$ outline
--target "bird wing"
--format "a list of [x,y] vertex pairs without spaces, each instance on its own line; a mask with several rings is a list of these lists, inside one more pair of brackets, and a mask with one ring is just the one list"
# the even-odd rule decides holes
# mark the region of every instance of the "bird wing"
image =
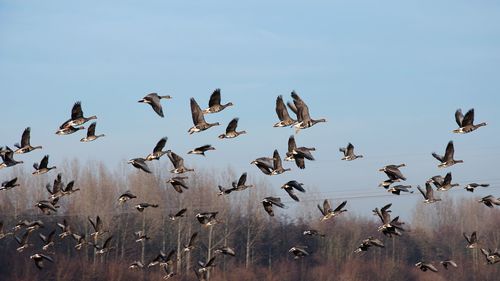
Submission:
[[[425,199],[427,199],[427,197],[426,193],[422,190],[420,186],[417,186],[417,188]],[[426,186],[427,188],[427,183]]]
[[282,168],[282,165],[281,158],[278,151],[275,148],[273,155],[273,168],[276,170]]
[[315,160],[314,157],[311,152],[310,149],[308,149],[304,147],[298,147],[300,148],[296,148],[295,151],[298,155],[309,160],[313,161]]
[[109,244],[113,237],[114,236],[111,236],[107,238],[104,243],[102,247],[103,249],[108,248],[109,248]]
[[271,174],[273,166],[268,163],[262,162],[257,162],[256,165],[264,174],[269,175]]
[[443,185],[451,184],[452,178],[452,174],[453,173],[449,172],[445,175],[443,182]]
[[151,172],[149,168],[145,162],[144,159],[140,158],[135,161],[135,162],[138,167],[142,170],[148,173],[152,173]]
[[204,151],[208,150],[211,146],[212,145],[205,145],[201,146],[195,149],[195,150]]
[[182,209],[175,214],[175,217],[181,217],[187,210],[187,208],[184,208]]
[[80,100],[73,105],[73,107],[71,113],[71,120],[75,120],[83,117],[83,113]]
[[443,162],[444,162],[444,160],[443,156],[437,154],[433,152],[432,155],[432,156],[438,160],[438,161]]
[[221,93],[219,88],[218,88],[214,90],[210,97],[209,103],[209,107],[215,106],[216,105],[220,105],[221,101]]
[[183,167],[184,163],[184,159],[175,153],[170,151],[167,154],[167,155],[171,161],[175,168]]
[[189,243],[188,245],[190,246],[194,246],[193,245],[198,234],[198,232],[194,232],[190,238]]
[[397,167],[386,167],[385,172],[391,179],[391,175],[397,178],[402,180],[406,180],[406,178]]
[[337,207],[334,211],[335,212],[341,211],[345,206],[347,202],[348,201],[344,201],[338,206]]
[[168,139],[169,138],[165,137],[161,139],[157,142],[157,143],[153,150],[153,152],[158,152],[162,151],[162,150],[165,146]]
[[24,147],[30,145],[30,127],[27,127],[24,131],[22,135],[21,142],[21,147]]
[[294,193],[293,188],[286,188],[285,190],[292,199],[298,202],[299,201],[300,201],[296,194]]
[[95,224],[96,230],[97,231],[103,230],[102,229],[102,221],[100,217],[98,216],[97,215]]
[[239,118],[235,118],[231,120],[228,125],[226,129],[226,134],[230,133],[231,132],[235,132],[237,127]]
[[195,126],[201,124],[206,123],[201,109],[198,104],[194,98],[191,98],[190,101],[191,110],[192,118],[193,122]]
[[289,138],[288,143],[288,152],[291,153],[297,148],[297,147],[294,136],[292,134]]
[[294,90],[291,94],[292,98],[294,99],[294,103],[296,107],[298,110],[298,116],[300,116],[299,120],[309,120],[310,118],[308,106],[306,104],[298,95]]
[[302,186],[302,184],[296,181],[291,181],[287,183],[289,184],[287,185],[289,185],[298,190],[301,192],[305,192],[305,190]]
[[346,150],[347,148],[346,154],[349,155],[354,155],[354,146],[350,143],[349,142],[347,146]]
[[42,159],[39,166],[39,169],[46,168],[47,168],[49,159],[49,156],[47,155],[45,155]]
[[245,184],[246,182],[247,177],[247,173],[246,172],[242,174],[239,179],[237,186],[241,186]]
[[332,210],[329,202],[326,198],[323,203],[323,210],[324,214],[325,214],[331,211]]
[[453,160],[454,152],[454,148],[453,141],[449,141],[447,145],[443,159],[447,161],[452,160]]
[[472,242],[476,242],[477,240],[477,234],[475,230],[471,235],[470,237],[470,241]]
[[209,267],[213,266],[213,264],[215,260],[216,256],[212,257],[206,264],[205,267]]
[[87,133],[87,137],[90,137],[95,135],[96,122],[93,122],[88,128]]
[[468,126],[469,125],[473,125],[474,119],[474,109],[472,108],[466,113],[462,121],[462,127]]
[[274,216],[273,208],[272,207],[272,203],[270,202],[263,201],[262,203],[266,212],[271,216]]
[[288,120],[291,119],[289,115],[286,107],[284,103],[282,95],[281,95],[277,97],[276,102],[276,112],[278,117],[280,121]]
[[455,113],[455,120],[459,127],[462,127],[464,117],[462,112],[461,109],[457,109]]

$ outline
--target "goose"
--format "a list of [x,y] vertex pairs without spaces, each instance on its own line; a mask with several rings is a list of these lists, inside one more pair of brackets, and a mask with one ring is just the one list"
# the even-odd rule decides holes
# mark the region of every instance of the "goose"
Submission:
[[492,205],[495,205],[500,206],[500,198],[495,198],[494,196],[490,195],[484,197],[480,200],[478,202],[482,203],[488,207],[491,208],[495,207]]
[[10,235],[12,235],[15,233],[11,232],[4,232],[3,229],[3,221],[0,221],[0,240]]
[[133,194],[128,190],[127,191],[120,195],[118,199],[119,203],[122,204],[132,199],[137,198],[137,196]]
[[289,253],[291,253],[294,257],[295,260],[302,258],[309,255],[309,253],[304,249],[308,247],[302,246],[303,247],[295,246],[289,249]]
[[303,101],[295,91],[292,91],[291,95],[293,99],[294,104],[296,108],[297,114],[297,120],[298,122],[293,126],[296,128],[296,132],[297,132],[301,129],[305,129],[313,126],[318,123],[328,121],[324,118],[318,119],[316,120],[311,118],[309,114],[309,109],[305,102]]
[[15,235],[14,236],[14,237],[16,241],[19,245],[19,247],[15,250],[18,252],[22,252],[22,251],[32,245],[28,243],[29,234],[32,232],[28,230],[23,234],[24,235],[20,238]]
[[22,154],[30,152],[37,149],[42,149],[42,146],[34,146],[34,147],[30,145],[30,134],[31,128],[27,127],[24,131],[21,138],[21,144],[17,143],[14,145],[17,149],[13,152],[16,154]]
[[216,219],[216,214],[217,216],[218,212],[203,212],[201,213],[196,214],[196,217],[200,224],[201,224],[206,227],[215,225],[216,224],[220,222]]
[[195,154],[206,156],[205,153],[207,151],[211,150],[215,150],[215,148],[213,146],[209,145],[204,145],[199,147],[198,147],[189,151],[188,154]]
[[172,173],[178,174],[182,174],[182,173],[194,171],[194,169],[190,169],[185,167],[184,164],[184,159],[175,153],[170,150],[167,150],[167,155],[174,167],[175,168],[170,171]]
[[264,157],[260,157],[252,161],[251,164],[255,164],[257,168],[262,171],[265,175],[271,175],[273,170],[273,158]]
[[333,210],[332,209],[328,200],[329,199],[325,199],[323,203],[323,207],[322,207],[318,204],[317,206],[323,216],[320,221],[324,221],[337,216],[341,214],[342,213],[347,211],[346,209],[342,209],[346,206],[347,202],[348,201],[344,201],[340,204]]
[[286,154],[285,161],[295,161],[296,165],[301,169],[305,169],[305,160],[303,159],[307,159],[313,161],[315,160],[312,154],[311,155],[311,151],[315,151],[315,148],[299,147],[297,147],[294,136],[293,135],[289,137],[288,144],[288,151]]
[[213,92],[210,97],[209,103],[209,107],[203,110],[203,114],[207,114],[216,113],[221,111],[225,109],[226,107],[233,106],[233,102],[229,102],[225,104],[221,104],[221,90],[218,88],[213,91]]
[[485,257],[487,261],[487,264],[494,264],[500,262],[500,253],[498,250],[494,251],[491,251],[491,249],[485,250],[487,249],[481,248],[481,251]]
[[401,192],[413,193],[413,191],[410,191],[411,185],[395,185],[397,186],[393,186],[387,189],[387,192],[391,192],[391,193],[396,195],[400,195]]
[[[446,191],[452,188],[452,187],[459,186],[459,184],[453,183],[451,183],[452,179],[452,173],[450,172],[448,172],[445,176],[442,182],[439,182],[439,178],[436,178],[435,186],[437,183],[437,190],[442,191]],[[432,178],[431,180],[433,180]]]
[[75,233],[72,233],[71,236],[77,243],[74,247],[75,249],[80,250],[83,245],[87,244],[86,240],[85,239],[85,234],[80,235]]
[[163,276],[163,279],[167,280],[168,279],[176,275],[176,274],[173,270],[173,266],[171,265],[167,265],[163,266],[163,268],[165,272],[166,275]]
[[490,185],[488,184],[482,184],[474,183],[470,183],[468,184],[463,188],[470,192],[474,192],[474,190],[478,187],[487,187]]
[[389,178],[390,179],[401,180],[405,181],[407,179],[406,178],[401,172],[399,169],[399,168],[407,166],[403,163],[402,164],[396,165],[388,165],[381,168],[378,170],[384,172]]
[[292,180],[288,182],[281,186],[281,188],[285,190],[292,199],[298,202],[299,202],[299,199],[294,192],[294,189],[304,193],[305,191],[305,189],[303,187],[304,183],[300,183],[295,180]]
[[371,236],[367,237],[369,238],[363,240],[362,242],[354,252],[355,253],[359,253],[368,251],[369,248],[373,246],[381,248],[383,248],[385,247],[382,241],[378,239]]
[[149,168],[145,162],[146,160],[143,158],[134,158],[130,160],[126,163],[132,164],[132,166],[147,173],[151,173],[151,172]]
[[268,215],[272,217],[274,216],[273,205],[281,208],[285,208],[285,205],[281,202],[281,198],[277,197],[265,197],[262,201],[263,206]]
[[218,136],[219,139],[232,138],[238,137],[239,135],[246,134],[246,131],[236,131],[237,126],[238,124],[239,118],[235,118],[231,120],[226,129],[226,131],[225,133]]
[[459,127],[458,129],[453,130],[453,133],[458,133],[462,134],[469,133],[479,128],[480,127],[488,125],[484,122],[474,125],[474,109],[472,108],[464,115],[466,116],[463,115],[461,109],[457,109],[455,113],[455,120]]
[[452,259],[448,259],[446,260],[440,261],[440,263],[447,271],[449,266],[457,268],[458,266],[455,261],[451,260]]
[[83,116],[83,110],[82,112],[81,102],[77,101],[73,106],[71,114],[71,118],[65,122],[60,126],[60,129],[71,127],[79,126],[91,120],[97,119],[96,115],[92,116],[88,117],[88,118]]
[[198,261],[198,265],[201,267],[198,270],[198,272],[207,272],[210,268],[215,266],[215,263],[214,263],[216,256],[215,256],[211,258],[206,262]]
[[276,108],[275,106],[276,113],[280,121],[274,124],[273,127],[287,127],[292,125],[296,123],[297,121],[291,118],[288,112],[287,108],[284,103],[282,95],[279,95],[276,100]]
[[191,110],[192,118],[194,126],[189,129],[187,133],[191,134],[199,132],[204,131],[214,126],[216,126],[220,125],[218,122],[214,123],[207,123],[205,120],[203,113],[194,98],[191,98],[190,101]]
[[187,208],[184,208],[180,210],[177,213],[173,214],[169,214],[169,219],[173,221],[174,221],[179,218],[184,217],[185,214],[187,210]]
[[163,138],[159,140],[153,150],[153,152],[146,156],[145,161],[159,160],[163,155],[167,153],[166,151],[162,151],[162,150],[165,146],[168,139],[167,137],[163,137]]
[[44,174],[48,172],[53,169],[56,169],[56,166],[48,167],[49,155],[45,155],[42,159],[38,165],[38,163],[34,163],[33,166],[35,170],[32,174],[35,175],[39,175]]
[[58,174],[54,180],[53,183],[52,190],[50,183],[46,184],[46,189],[51,196],[48,198],[52,200],[63,196],[64,195],[63,188],[62,175],[63,174],[59,173]]
[[463,235],[467,242],[466,248],[471,249],[477,248],[477,247],[479,243],[477,236],[477,234],[475,230],[469,237],[464,231]]
[[187,252],[192,251],[195,247],[195,241],[198,234],[197,232],[194,232],[191,236],[189,240],[187,245],[183,245],[184,247],[183,252]]
[[63,219],[63,223],[57,223],[57,226],[61,229],[61,233],[59,235],[60,238],[63,239],[67,236],[71,236],[73,234],[69,225],[66,220],[67,219]]
[[62,191],[64,195],[69,195],[80,190],[79,188],[74,189],[74,183],[76,182],[72,181],[71,182],[70,181]]
[[419,185],[417,188],[420,192],[424,198],[424,203],[434,203],[442,200],[440,198],[436,198],[434,197],[434,193],[431,185],[429,184],[431,183],[426,182],[426,191],[424,192]]
[[380,231],[385,235],[391,237],[392,237],[392,235],[400,236],[402,235],[401,231],[406,231],[401,226],[405,223],[399,221],[399,216],[391,220],[390,210],[388,209],[393,205],[390,203],[381,208],[380,211],[377,207],[373,210],[374,214],[378,216],[380,219],[382,223],[382,225],[378,227],[378,231]]
[[196,276],[198,281],[208,281],[208,271],[199,271],[194,268],[193,269],[193,270]]
[[92,226],[94,232],[90,233],[90,236],[94,236],[96,238],[100,235],[104,234],[104,233],[108,232],[103,229],[103,225],[102,221],[99,216],[97,216],[95,222],[89,217],[88,218],[88,219]]
[[339,148],[339,151],[343,153],[345,155],[340,159],[343,160],[350,161],[354,160],[358,158],[363,158],[363,155],[355,155],[354,152],[354,146],[349,142],[346,148]]
[[273,168],[270,175],[276,175],[281,174],[287,171],[289,171],[292,169],[288,168],[283,168],[281,158],[278,151],[275,148],[273,155]]
[[135,206],[135,207],[139,212],[143,212],[146,208],[150,207],[154,208],[158,208],[158,204],[142,203],[140,203]]
[[144,264],[140,261],[136,261],[132,262],[129,266],[130,269],[142,269],[144,268]]
[[422,271],[425,272],[428,270],[435,272],[438,272],[438,270],[433,264],[421,261],[417,263],[414,265]]
[[115,248],[113,247],[112,246],[111,248],[110,243],[113,238],[113,236],[109,236],[105,241],[102,246],[94,244],[94,248],[98,251],[95,252],[96,255],[105,254]]
[[151,237],[147,236],[147,234],[143,231],[137,231],[134,233],[136,236],[136,238],[135,242],[144,242],[151,239],[149,238]]
[[325,237],[325,234],[320,233],[318,230],[313,229],[310,229],[303,231],[303,235],[306,236],[316,236]]
[[22,161],[17,161],[13,159],[14,152],[7,146],[6,147],[3,154],[0,155],[3,161],[3,163],[0,163],[0,169],[7,167],[11,167],[17,165],[17,164],[21,164],[24,162]]
[[245,190],[245,189],[253,187],[253,185],[247,185],[245,184],[247,179],[247,174],[245,171],[240,177],[238,181],[237,182],[235,181],[232,182],[232,186],[236,192],[237,191]]
[[181,193],[183,192],[183,188],[185,189],[189,189],[189,188],[185,182],[184,180],[188,179],[188,177],[173,177],[168,180],[167,179],[167,183],[170,183],[176,192]]
[[66,126],[68,127],[64,127],[57,130],[55,134],[60,135],[67,135],[72,134],[80,130],[84,130],[86,128],[83,126],[76,127],[70,126]]
[[173,264],[173,257],[176,251],[175,250],[171,250],[167,256],[164,251],[160,251],[160,253],[156,256],[157,257],[150,262],[149,261],[148,268],[153,267],[157,265],[166,265]]
[[40,270],[42,270],[44,266],[44,265],[43,261],[45,260],[53,263],[54,262],[52,258],[49,256],[43,254],[37,253],[35,254],[30,256],[30,260],[31,258],[35,263],[36,267]]
[[18,178],[16,177],[10,180],[6,181],[5,181],[1,183],[0,191],[3,190],[8,190],[16,187],[21,185],[18,183],[17,182]]
[[[45,200],[39,200],[35,206],[39,208],[45,215],[50,215],[52,211],[53,212],[57,212],[57,208],[59,208],[59,206],[55,206],[56,203],[57,202]],[[55,201],[59,200],[57,199],[55,199]]]
[[27,228],[25,229],[30,232],[40,228],[44,228],[44,223],[40,220],[31,221],[23,220],[24,221],[20,221],[15,225],[14,230],[15,232],[23,227]]
[[218,185],[219,192],[217,194],[218,196],[227,195],[236,190],[234,187],[230,188],[225,188],[220,185]]
[[171,95],[167,95],[161,96],[156,93],[150,93],[137,102],[142,103],[144,103],[149,104],[152,108],[160,117],[164,117],[163,111],[162,108],[160,101],[162,99],[172,99]]
[[236,256],[236,253],[234,249],[227,246],[225,246],[215,249],[214,253],[217,255],[223,254],[222,255]]
[[93,141],[101,137],[103,137],[106,135],[102,134],[97,135],[95,134],[96,122],[94,122],[88,127],[87,132],[87,136],[81,139],[80,142],[88,142]]
[[446,148],[444,156],[439,155],[434,152],[433,151],[432,156],[442,163],[437,166],[440,168],[446,168],[458,163],[463,163],[463,160],[455,160],[454,157],[454,146],[453,141],[449,141]]
[[42,248],[42,250],[47,251],[49,247],[54,245],[54,243],[53,238],[55,233],[55,229],[54,229],[46,236],[41,233],[39,233],[39,236],[42,241],[43,241],[44,245]]
[[381,183],[377,186],[382,187],[386,189],[390,187],[393,183],[401,181],[400,180],[400,179],[393,176],[390,176],[390,178],[381,182]]

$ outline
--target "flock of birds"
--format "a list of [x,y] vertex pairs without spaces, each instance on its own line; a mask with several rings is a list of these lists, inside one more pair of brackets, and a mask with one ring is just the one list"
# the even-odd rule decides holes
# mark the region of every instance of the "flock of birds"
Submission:
[[[158,160],[166,154],[174,167],[170,172],[175,175],[166,181],[179,193],[189,188],[185,174],[194,170],[185,166],[184,158],[170,150],[164,150],[167,140],[165,136],[158,141],[152,152],[145,157],[138,157],[127,161],[134,167],[146,173],[152,173],[148,166],[149,161]],[[273,127],[293,127],[297,132],[311,127],[327,120],[311,118],[308,106],[296,92],[291,92],[292,102],[285,103],[282,96],[276,98],[276,114],[280,120]],[[90,234],[74,232],[66,220],[56,225],[60,228],[59,239],[70,237],[75,241],[75,249],[79,250],[86,245],[94,247],[96,255],[104,254],[113,249],[111,242],[113,238],[112,233],[99,244],[99,238],[110,232],[104,229],[102,221],[98,215],[95,219],[88,218],[93,230]],[[217,122],[209,124],[205,119],[206,115],[220,112],[228,107],[233,106],[231,102],[222,104],[220,89],[216,89],[212,94],[207,108],[202,110],[194,98],[190,98],[190,103],[193,125],[188,131],[190,135],[221,125]],[[74,188],[75,181],[64,183],[59,173],[52,184],[47,183],[48,199],[37,201],[36,205],[46,216],[57,212],[59,200],[79,190]],[[153,260],[146,265],[139,261],[135,261],[129,266],[133,269],[151,267],[158,265],[163,267],[166,279],[175,275],[174,264],[180,260],[180,255],[196,249],[196,231],[184,246],[183,253],[177,253],[174,249],[167,254],[162,252]],[[21,220],[13,227],[11,232],[3,232],[3,222],[0,222],[0,240],[12,234],[19,245],[16,251],[21,252],[31,246],[29,239],[32,232],[45,226],[42,220],[31,221]],[[402,192],[413,192],[410,185],[394,184],[407,180],[400,169],[406,164],[384,166],[379,170],[389,177],[378,185],[397,196]],[[0,147],[0,155],[3,161],[0,165],[0,169],[24,163],[14,159],[14,155],[27,153],[43,147],[30,145],[30,127],[23,131],[20,144],[15,144],[16,150]],[[381,224],[377,229],[387,237],[401,236],[405,230],[398,216],[391,218],[391,203],[380,209],[376,208],[372,211],[380,218]],[[442,200],[435,196],[432,184],[439,191],[447,191],[459,184],[452,183],[452,175],[449,171],[444,177],[437,175],[425,182],[425,190],[417,186],[426,203],[434,203]],[[81,103],[77,102],[73,106],[70,119],[64,122],[57,131],[56,135],[69,135],[85,129],[82,125],[91,120],[97,119],[96,116],[85,117],[82,110]],[[316,148],[298,146],[293,135],[288,139],[288,148],[284,161],[294,162],[298,168],[305,169],[305,162],[315,160],[313,153]],[[274,149],[272,156],[259,157],[251,162],[264,174],[270,176],[283,174],[292,168],[284,168],[279,151]],[[53,262],[53,258],[46,254],[47,250],[57,242],[55,228],[48,235],[38,234],[43,243],[42,250],[30,256],[37,268],[42,269],[45,261]],[[473,132],[487,123],[474,124],[474,109],[470,110],[464,115],[459,108],[454,115],[458,126],[453,132],[461,134]],[[226,245],[215,250],[215,255],[204,262],[198,262],[199,267],[194,271],[200,280],[206,280],[209,270],[214,266],[217,256],[222,255],[236,256],[234,249]],[[334,208],[326,198],[322,205],[318,205],[322,221],[330,220],[346,212],[347,201],[343,201]],[[246,184],[248,173],[244,173],[228,187],[218,186],[220,196],[224,196],[254,187]],[[463,161],[454,159],[454,145],[450,140],[443,156],[432,152],[432,156],[438,160],[440,168],[447,168]],[[161,101],[172,96],[161,96],[152,92],[138,102],[149,104],[159,116],[164,117]],[[263,208],[271,217],[275,215],[275,207],[286,208],[280,197],[269,196],[262,200]],[[211,227],[221,222],[217,218],[218,212],[201,212],[195,215],[197,220],[202,226]],[[294,201],[301,201],[295,192],[305,192],[303,183],[293,180],[281,186]],[[366,252],[372,247],[384,248],[383,240],[370,236],[363,240],[354,253]],[[224,134],[218,135],[220,139],[235,138],[247,132],[238,130],[238,117],[229,122]],[[46,174],[57,167],[49,165],[49,156],[45,155],[40,162],[33,165],[33,175]],[[350,143],[338,150],[343,154],[341,160],[352,161],[364,157],[354,153],[354,145]],[[500,251],[480,248],[488,264],[500,263]],[[81,138],[81,142],[95,141],[105,134],[96,135],[96,121],[88,127],[86,137]],[[305,246],[295,246],[289,249],[289,253],[296,259],[305,257],[310,254]],[[489,195],[479,201],[489,207],[500,206],[500,198]],[[187,154],[202,155],[216,148],[208,144],[190,150]],[[464,233],[468,248],[479,248],[476,231],[469,236]],[[414,265],[424,271],[439,271],[434,264],[424,261],[420,261]],[[0,190],[9,190],[19,186],[16,178],[2,182]],[[137,198],[131,191],[127,191],[119,196],[118,201],[122,204]],[[143,202],[134,206],[140,213],[149,208],[158,208],[157,204]],[[172,221],[185,217],[186,208],[168,216]],[[326,236],[313,228],[303,231],[304,236]],[[473,192],[475,188],[488,186],[488,184],[471,183],[465,186],[466,191]],[[150,239],[142,230],[135,233],[137,243]],[[440,262],[445,269],[458,266],[455,261],[448,259]],[[288,108],[296,115],[294,120],[289,113]],[[25,233],[17,235],[23,228]]]

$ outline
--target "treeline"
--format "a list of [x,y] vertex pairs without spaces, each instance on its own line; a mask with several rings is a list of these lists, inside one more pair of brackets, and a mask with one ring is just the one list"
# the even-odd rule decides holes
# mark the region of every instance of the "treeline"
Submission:
[[[262,207],[261,200],[267,196],[277,195],[287,200],[286,194],[271,186],[261,177],[249,176],[249,181],[256,187],[222,196],[217,195],[217,185],[228,186],[240,176],[233,170],[198,170],[187,179],[189,189],[179,194],[166,181],[169,177],[168,166],[158,163],[152,164],[153,175],[130,169],[124,165],[113,171],[100,162],[81,164],[75,159],[47,175],[33,176],[21,167],[14,167],[9,173],[3,172],[2,180],[18,176],[21,186],[0,193],[0,220],[4,225],[3,233],[8,232],[21,220],[42,220],[45,226],[29,234],[29,247],[19,254],[16,250],[18,244],[11,235],[0,240],[0,280],[160,280],[166,273],[158,266],[147,268],[148,263],[162,252],[176,251],[173,280],[196,280],[195,270],[199,268],[198,261],[206,261],[213,257],[217,248],[228,246],[235,250],[236,257],[218,255],[209,275],[209,280],[291,280],[341,280],[345,281],[368,280],[468,280],[498,280],[500,273],[500,263],[488,266],[479,249],[467,249],[462,233],[477,231],[481,247],[494,249],[500,246],[500,210],[488,208],[472,199],[447,200],[431,205],[417,204],[412,220],[404,225],[405,231],[402,236],[389,238],[376,231],[381,221],[370,214],[360,217],[347,213],[326,222],[319,222],[319,211],[306,201],[313,199],[319,203],[324,198],[310,198],[308,193],[298,195],[303,200],[293,212],[278,209],[275,217],[269,217]],[[100,217],[107,232],[98,239],[97,244],[102,244],[107,237],[112,236],[110,252],[100,256],[91,245],[84,246],[79,250],[75,249],[76,242],[71,237],[55,238],[55,247],[43,252],[39,233],[47,234],[57,227],[56,235],[61,232],[56,223],[68,222],[73,233],[89,235],[92,231],[88,218]],[[49,196],[45,188],[46,183],[52,183],[57,173],[62,173],[64,183],[75,179],[75,187],[81,190],[60,199],[57,213],[45,215],[33,205]],[[385,242],[385,248],[370,248],[367,252],[353,253],[362,241],[371,235]],[[202,226],[194,217],[198,212],[215,212],[221,223],[211,227]],[[45,262],[42,270],[37,269],[29,257],[35,253],[44,253],[54,258],[54,263]],[[431,262],[440,269],[438,273],[420,271],[413,265],[420,260]],[[287,251],[293,246],[305,246],[310,255],[297,260]],[[120,205],[117,197],[128,189],[138,197]],[[198,233],[194,250],[184,253],[184,246],[194,232]],[[147,208],[142,214],[133,207],[142,202],[159,204],[159,208]],[[452,259],[458,264],[458,268],[444,269],[438,261]],[[169,219],[169,214],[173,214],[183,208],[188,208],[185,216],[174,221]],[[151,238],[144,242],[136,242],[135,232],[142,230]],[[133,261],[140,261],[146,265],[145,269],[128,269]],[[316,229],[324,236],[304,236],[303,230]],[[357,204],[353,201],[348,203],[348,209],[355,209]],[[15,235],[21,236],[25,230],[18,230]]]

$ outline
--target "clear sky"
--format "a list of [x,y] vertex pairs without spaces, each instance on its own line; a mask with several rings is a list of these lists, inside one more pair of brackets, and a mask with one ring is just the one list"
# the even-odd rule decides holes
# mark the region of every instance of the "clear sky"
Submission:
[[[248,163],[256,157],[270,155],[276,147],[284,155],[288,137],[294,130],[271,128],[277,120],[274,110],[275,97],[280,94],[290,99],[289,93],[295,89],[308,104],[313,118],[326,117],[328,122],[303,131],[295,137],[299,146],[315,146],[317,161],[306,163],[308,169],[301,171],[292,166],[294,172],[269,179],[276,187],[293,178],[319,189],[318,199],[365,194],[387,194],[376,186],[385,176],[376,170],[386,164],[406,163],[404,170],[410,184],[422,184],[431,176],[451,170],[457,182],[480,181],[500,185],[497,161],[500,145],[498,108],[500,104],[500,3],[493,1],[252,1],[246,4],[235,1],[38,1],[0,1],[0,78],[1,116],[0,145],[12,145],[19,140],[24,127],[32,126],[32,143],[44,145],[44,150],[19,157],[30,165],[47,153],[56,165],[65,159],[102,160],[113,168],[128,159],[146,155],[161,137],[168,136],[167,148],[185,156],[187,165],[225,168],[231,165],[237,173],[247,171],[257,174],[257,169]],[[204,108],[214,88],[222,88],[222,101],[231,101],[236,105],[221,113],[207,117],[209,122],[220,121],[223,126],[190,136],[186,133],[191,124],[188,99],[193,96]],[[108,136],[93,143],[83,144],[78,141],[84,133],[61,137],[54,134],[58,126],[69,117],[71,107],[75,101],[82,101],[85,115],[98,115],[97,132]],[[476,122],[487,121],[488,126],[468,135],[453,135],[455,109],[476,108]],[[441,171],[430,154],[434,151],[442,154],[448,140],[455,140],[456,157],[466,163]],[[172,95],[174,99],[162,102],[166,118],[159,118],[148,106],[136,102],[149,92]],[[218,140],[218,136],[232,117],[240,117],[239,126],[250,134],[232,140]],[[349,163],[341,161],[338,148],[351,141],[365,158]],[[183,154],[190,149],[208,142],[218,149],[205,159]],[[352,201],[353,207],[367,201],[370,208],[397,199],[389,198]],[[400,198],[400,208],[410,210],[417,197]],[[500,194],[500,190],[494,188],[477,194]],[[8,173],[0,170],[0,179]]]

